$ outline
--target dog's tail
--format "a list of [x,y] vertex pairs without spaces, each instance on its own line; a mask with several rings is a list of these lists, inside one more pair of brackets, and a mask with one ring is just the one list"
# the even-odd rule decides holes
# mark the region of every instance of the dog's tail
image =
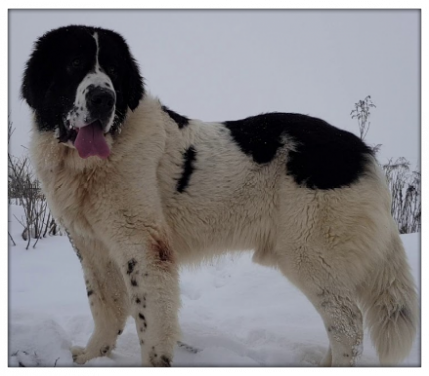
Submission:
[[393,365],[399,363],[409,354],[416,332],[418,317],[417,295],[415,285],[410,270],[402,242],[396,228],[392,235],[389,249],[386,253],[387,257],[375,270],[374,275],[370,276],[359,293],[362,306],[366,314],[366,323],[369,329],[372,341],[376,349],[382,365]]

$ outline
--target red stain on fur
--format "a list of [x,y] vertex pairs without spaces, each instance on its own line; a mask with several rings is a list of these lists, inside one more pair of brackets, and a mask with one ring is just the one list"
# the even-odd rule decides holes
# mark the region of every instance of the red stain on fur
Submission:
[[155,258],[160,262],[164,264],[168,264],[173,263],[173,254],[171,250],[168,245],[164,241],[157,239],[153,245],[153,249]]

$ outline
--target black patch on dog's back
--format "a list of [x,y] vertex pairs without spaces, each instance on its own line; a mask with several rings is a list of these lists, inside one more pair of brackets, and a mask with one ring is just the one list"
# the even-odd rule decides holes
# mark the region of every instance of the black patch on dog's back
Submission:
[[373,155],[372,150],[361,140],[351,133],[337,128],[320,119],[300,114],[286,113],[267,113],[241,120],[224,122],[225,126],[229,129],[234,140],[244,153],[252,157],[255,162],[261,164],[271,162],[275,156],[279,148],[283,147],[285,140],[290,139],[296,148],[288,152],[286,173],[294,178],[296,184],[312,189],[320,189],[324,190],[338,188],[350,185],[357,180],[364,170],[368,155]]
[[281,136],[284,131],[284,126],[280,122],[271,120],[271,114],[266,114],[235,121],[228,121],[223,124],[230,130],[232,136],[242,151],[246,154],[251,156],[255,162],[261,164],[270,162],[274,157],[279,147],[283,145],[281,141]]
[[183,161],[183,170],[181,178],[178,180],[177,184],[176,189],[179,193],[183,193],[186,188],[188,187],[190,178],[195,168],[194,167],[194,163],[196,159],[196,152],[195,147],[191,145],[185,152],[183,155],[184,160]]
[[189,122],[189,120],[188,118],[177,113],[171,110],[167,107],[166,106],[162,106],[163,111],[167,113],[173,121],[175,121],[180,129],[181,129],[187,126]]

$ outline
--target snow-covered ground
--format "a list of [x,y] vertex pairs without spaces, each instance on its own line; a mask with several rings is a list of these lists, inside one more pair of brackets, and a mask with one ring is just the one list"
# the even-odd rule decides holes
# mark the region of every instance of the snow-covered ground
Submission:
[[[202,350],[195,354],[181,348],[176,348],[173,366],[315,366],[320,362],[328,347],[328,340],[321,319],[307,299],[277,271],[253,264],[250,254],[228,255],[216,262],[193,269],[185,269],[181,272],[182,308],[180,312],[180,320],[184,342]],[[9,365],[42,366],[78,366],[73,364],[70,347],[74,345],[84,346],[92,332],[93,325],[80,264],[65,235],[40,240],[35,249],[24,250],[26,243],[20,237],[22,228],[12,215],[22,216],[20,207],[10,206],[10,231],[17,245],[9,245]],[[123,334],[118,338],[117,346],[110,357],[90,360],[85,366],[140,366],[139,344],[133,320],[129,318]],[[420,233],[402,236],[417,285],[420,292]],[[363,354],[357,365],[379,365],[375,351],[366,334]],[[409,366],[420,366],[420,327],[410,355],[402,364]]]

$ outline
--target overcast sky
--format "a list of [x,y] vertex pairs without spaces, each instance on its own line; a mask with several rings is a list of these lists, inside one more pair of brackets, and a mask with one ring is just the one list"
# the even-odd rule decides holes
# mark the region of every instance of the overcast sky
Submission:
[[82,24],[110,28],[122,34],[127,40],[135,57],[139,63],[148,90],[170,108],[188,117],[211,121],[233,120],[268,111],[297,112],[321,118],[336,126],[358,134],[357,122],[349,117],[355,102],[370,95],[377,107],[371,111],[371,128],[366,139],[370,145],[383,144],[378,158],[384,163],[388,158],[404,156],[416,167],[420,161],[420,12],[415,10],[392,10],[388,11],[358,10],[332,11],[328,10],[200,11],[171,10],[77,11],[29,11],[9,10],[9,113],[16,129],[12,139],[11,152],[20,156],[29,140],[29,109],[19,96],[22,73],[34,41],[49,29],[71,24]]

